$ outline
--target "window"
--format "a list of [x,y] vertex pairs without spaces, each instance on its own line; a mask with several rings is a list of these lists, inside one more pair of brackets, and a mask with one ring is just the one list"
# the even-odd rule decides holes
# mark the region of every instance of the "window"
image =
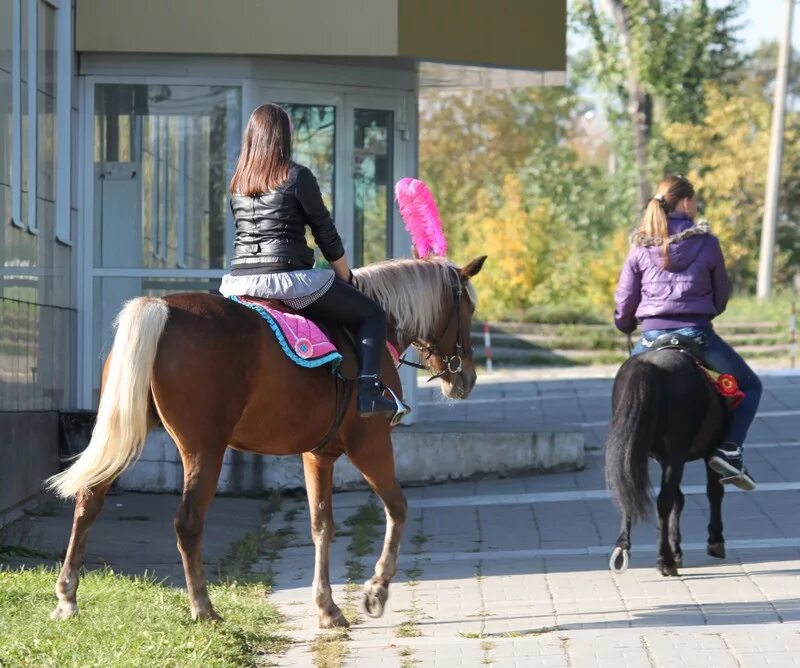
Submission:
[[11,186],[12,164],[12,143],[14,134],[12,130],[13,115],[12,94],[12,54],[13,32],[12,4],[3,1],[0,5],[0,219],[3,225],[7,225],[12,219],[12,201]]
[[[71,70],[72,54],[71,31],[71,3],[67,0],[11,0],[0,5],[0,211],[6,221],[35,233],[43,229],[49,236],[66,242],[70,241],[71,217],[70,183],[67,177],[71,172]],[[63,183],[59,183],[58,174],[63,174]]]
[[94,153],[98,209],[95,210],[94,266],[100,268],[223,269],[229,249],[225,228],[232,229],[228,204],[228,185],[239,149],[241,134],[241,94],[239,88],[223,86],[98,84],[95,88]]

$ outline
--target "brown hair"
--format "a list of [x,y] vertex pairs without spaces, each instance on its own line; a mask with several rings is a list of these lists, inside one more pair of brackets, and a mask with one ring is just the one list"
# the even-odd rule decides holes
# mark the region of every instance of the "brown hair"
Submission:
[[671,175],[662,179],[657,187],[655,196],[651,199],[646,208],[641,222],[632,239],[634,244],[640,243],[645,239],[658,240],[660,243],[664,269],[669,267],[668,246],[669,242],[668,221],[667,215],[674,211],[682,199],[695,197],[695,189],[689,180],[681,175]]
[[287,180],[291,161],[291,124],[287,113],[278,105],[270,103],[259,106],[252,113],[243,134],[241,152],[230,185],[231,194],[254,196],[274,189]]

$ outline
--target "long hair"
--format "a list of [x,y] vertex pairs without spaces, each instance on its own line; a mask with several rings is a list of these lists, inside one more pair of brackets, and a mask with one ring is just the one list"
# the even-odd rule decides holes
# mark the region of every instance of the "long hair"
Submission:
[[243,135],[241,152],[230,185],[230,194],[252,196],[275,189],[288,179],[291,159],[291,124],[287,113],[278,105],[270,103],[259,106],[254,110],[249,119]]
[[638,229],[634,232],[632,240],[634,244],[641,243],[645,238],[658,241],[656,245],[660,245],[664,269],[668,268],[669,262],[668,247],[669,243],[668,220],[667,216],[674,211],[681,200],[695,196],[695,189],[691,183],[686,177],[679,175],[670,175],[661,180],[657,188],[655,196],[651,199],[647,206]]

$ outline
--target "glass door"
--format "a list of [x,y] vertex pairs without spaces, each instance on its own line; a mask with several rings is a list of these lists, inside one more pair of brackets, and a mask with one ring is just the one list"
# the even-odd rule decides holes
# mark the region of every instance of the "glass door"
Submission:
[[380,261],[392,256],[391,230],[393,203],[394,111],[386,109],[372,109],[353,107],[352,112],[352,127],[353,223],[354,231],[353,262],[358,266]]
[[[291,88],[265,87],[258,90],[253,100],[253,106],[267,102],[279,103],[289,113],[292,123],[294,160],[309,167],[318,179],[324,202],[331,211],[351,263],[356,267],[406,253],[405,249],[396,247],[395,214],[393,199],[393,185],[396,180],[411,173],[408,163],[409,132],[398,132],[405,117],[406,94],[386,94],[364,95],[343,89],[316,92]],[[322,257],[317,253],[318,266],[324,264]]]

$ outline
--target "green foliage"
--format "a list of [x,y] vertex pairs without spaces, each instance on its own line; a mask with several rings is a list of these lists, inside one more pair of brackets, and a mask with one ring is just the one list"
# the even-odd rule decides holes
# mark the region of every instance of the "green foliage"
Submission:
[[[628,248],[628,237],[636,222],[632,209],[642,176],[651,184],[668,172],[686,173],[695,181],[714,232],[720,237],[736,291],[754,290],[764,191],[774,70],[775,46],[763,45],[751,55],[740,50],[738,27],[744,0],[721,4],[703,0],[575,0],[570,4],[572,29],[588,37],[589,48],[570,60],[571,86],[500,91],[466,91],[422,94],[421,103],[420,173],[437,196],[453,258],[458,262],[486,252],[490,258],[475,282],[481,296],[478,315],[494,320],[587,321],[599,314],[610,319],[617,277]],[[776,268],[778,285],[790,282],[800,259],[800,114],[790,109],[787,122]],[[646,167],[640,171],[634,158],[635,135],[629,105],[631,81],[635,81],[646,97]],[[793,74],[792,86],[800,87],[800,80]]]

